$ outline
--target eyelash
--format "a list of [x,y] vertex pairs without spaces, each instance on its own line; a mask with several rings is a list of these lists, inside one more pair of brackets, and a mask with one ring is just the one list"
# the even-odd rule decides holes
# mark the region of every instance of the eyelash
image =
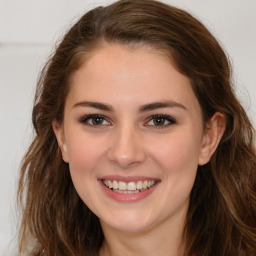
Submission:
[[[155,114],[157,115],[154,115],[149,118],[144,126],[153,126],[158,129],[165,128],[171,125],[176,124],[176,120],[168,115],[159,114]],[[108,126],[112,125],[104,115],[96,114],[90,114],[80,119],[80,122],[86,125],[99,128],[103,126]],[[95,118],[94,122],[96,119],[100,119],[103,122],[108,122],[108,125],[100,123],[98,124],[93,124],[93,119]],[[156,125],[158,124],[154,123],[154,119],[156,121],[157,119],[161,121],[164,121],[164,124]],[[153,124],[149,124],[152,120],[153,122]],[[166,125],[166,120],[169,123],[167,124]],[[91,120],[91,123],[89,123],[89,120]]]
[[[95,127],[106,126],[110,125],[110,122],[107,119],[104,115],[95,114],[91,114],[89,115],[88,115],[80,119],[80,122],[85,124],[89,126]],[[109,123],[108,125],[96,124],[91,123],[91,125],[89,122],[90,118],[93,123],[93,118],[98,119],[96,118],[103,120],[103,122],[106,121]]]
[[[176,124],[176,120],[168,115],[158,114],[151,116],[149,120],[148,120],[146,125],[144,126],[154,126],[158,129],[166,128],[167,127],[171,125]],[[156,121],[157,119],[166,122],[166,121],[170,123],[162,125],[155,125],[157,124],[150,125],[148,124],[149,122],[154,120]]]

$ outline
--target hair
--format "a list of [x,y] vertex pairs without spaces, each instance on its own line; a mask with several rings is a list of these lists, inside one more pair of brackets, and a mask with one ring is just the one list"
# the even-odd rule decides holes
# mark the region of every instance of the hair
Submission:
[[75,190],[70,175],[68,164],[63,161],[52,127],[52,121],[62,122],[65,100],[68,93],[72,74],[86,61],[85,56],[98,49],[104,44],[118,44],[135,47],[149,46],[160,51],[167,52],[174,62],[178,71],[188,77],[195,95],[200,104],[205,127],[215,112],[219,112],[226,116],[226,129],[217,149],[208,164],[198,167],[195,183],[191,193],[184,234],[186,255],[201,256],[214,256],[218,255],[233,256],[255,256],[256,252],[256,157],[254,141],[254,130],[244,110],[236,98],[232,83],[231,68],[227,57],[218,42],[202,23],[185,11],[153,0],[120,0],[108,6],[93,9],[80,18],[66,34],[45,66],[38,81],[32,117],[33,125],[36,132],[35,137],[24,157],[21,168],[18,191],[18,197],[23,215],[19,236],[19,252],[31,256],[47,255],[54,256],[96,255],[104,239],[99,220],[82,201]]

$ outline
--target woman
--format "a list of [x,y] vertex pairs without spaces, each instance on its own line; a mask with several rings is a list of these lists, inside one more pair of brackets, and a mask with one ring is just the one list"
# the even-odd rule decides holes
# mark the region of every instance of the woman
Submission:
[[99,7],[85,14],[68,32],[45,67],[38,83],[33,112],[33,120],[36,136],[23,160],[19,185],[19,199],[23,207],[23,216],[20,234],[20,253],[27,255],[175,255],[213,255],[252,256],[256,254],[256,197],[254,131],[248,117],[233,93],[229,62],[217,41],[201,23],[186,12],[159,2],[150,0],[122,0],[106,7]]

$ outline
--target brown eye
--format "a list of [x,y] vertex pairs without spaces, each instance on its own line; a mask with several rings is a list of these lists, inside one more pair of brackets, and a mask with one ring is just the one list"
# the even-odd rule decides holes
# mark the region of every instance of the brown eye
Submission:
[[88,125],[95,126],[106,126],[110,125],[110,121],[109,123],[104,116],[98,115],[89,115],[87,116],[86,116],[79,121],[82,123],[84,123]]
[[167,120],[165,118],[161,117],[157,117],[157,118],[152,119],[154,125],[156,126],[160,126],[165,125]]
[[149,121],[148,121],[146,125],[148,126],[163,127],[170,126],[168,125],[175,124],[176,122],[176,120],[169,116],[165,115],[154,115],[154,117],[153,115]]
[[102,125],[104,123],[104,119],[101,117],[92,117],[91,120],[92,125]]

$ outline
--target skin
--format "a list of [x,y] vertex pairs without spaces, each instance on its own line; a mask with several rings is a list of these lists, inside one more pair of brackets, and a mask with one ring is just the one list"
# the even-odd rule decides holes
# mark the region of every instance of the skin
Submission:
[[[184,248],[183,232],[189,201],[189,196],[194,183],[198,165],[206,164],[215,150],[224,131],[225,125],[224,117],[220,113],[216,113],[209,122],[206,129],[202,121],[200,106],[193,92],[188,78],[177,71],[169,59],[157,51],[145,46],[137,48],[133,48],[114,44],[110,45],[106,44],[89,57],[73,76],[70,91],[66,100],[63,123],[59,124],[55,121],[53,127],[63,156],[63,160],[69,163],[71,175],[75,188],[84,202],[100,219],[105,239],[100,255],[182,255]],[[119,175],[123,177],[136,176],[151,177],[160,181],[152,193],[144,199],[134,202],[119,202],[107,196],[103,191],[99,179],[107,175]],[[99,125],[92,125],[94,120],[85,118],[92,114],[98,114],[104,116],[100,121]],[[172,121],[162,118],[160,125],[156,125],[156,119],[151,117],[155,115],[167,115]],[[170,104],[146,109],[141,107],[157,102]],[[99,105],[86,104],[83,102],[96,102],[106,105],[110,109],[99,109]]]

